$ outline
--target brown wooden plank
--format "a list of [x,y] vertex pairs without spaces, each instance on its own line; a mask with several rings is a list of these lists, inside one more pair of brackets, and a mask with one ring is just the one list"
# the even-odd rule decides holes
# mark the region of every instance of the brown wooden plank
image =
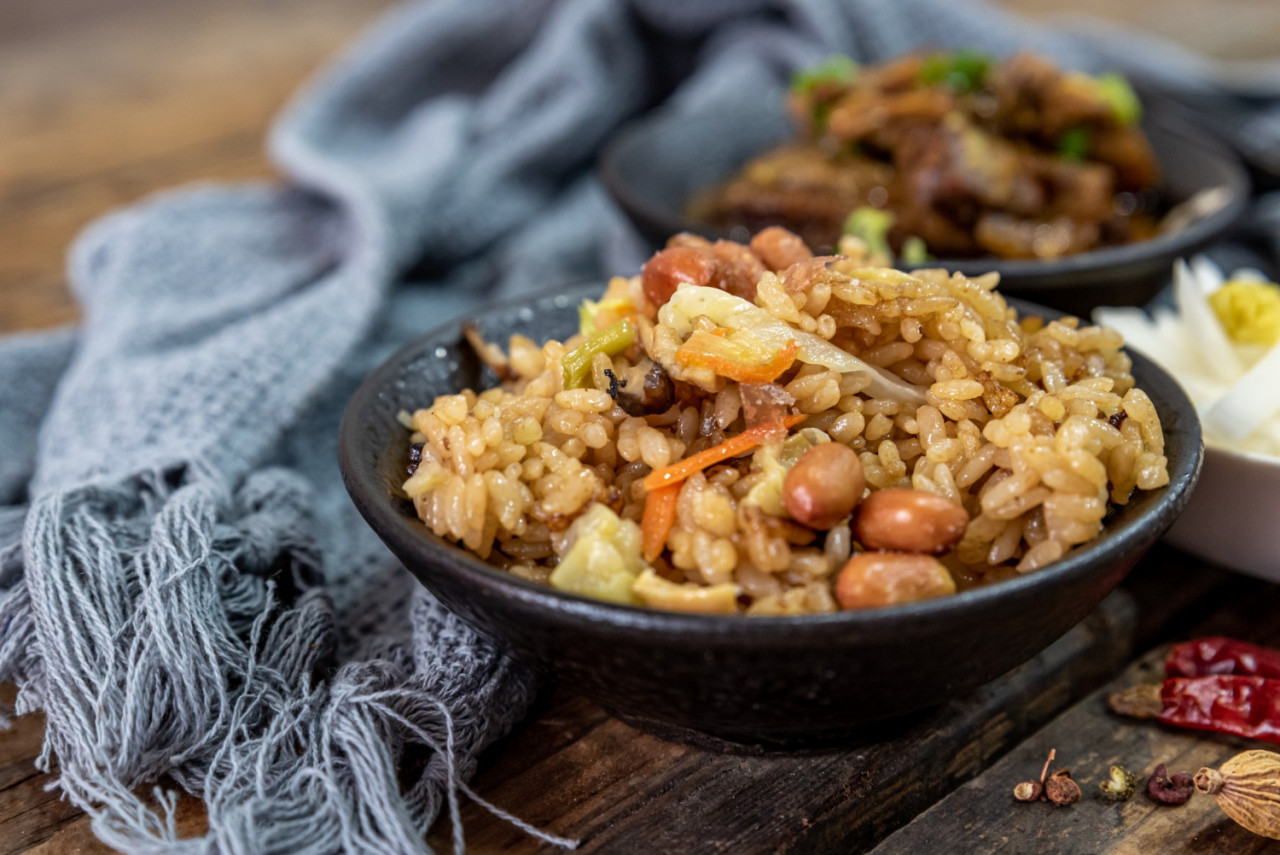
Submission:
[[1218,59],[1235,60],[1258,60],[1275,59],[1278,51],[1277,38],[1280,33],[1280,4],[1272,0],[1138,0],[1078,0],[1065,4],[1059,0],[999,0],[1000,5],[1029,16],[1051,22],[1067,14],[1072,20],[1091,19],[1103,25],[1110,22],[1161,36]]
[[[483,797],[558,834],[585,838],[587,851],[625,850],[647,840],[671,849],[766,851],[856,851],[871,845],[931,801],[991,763],[1023,734],[1070,704],[1086,685],[1126,660],[1131,633],[1145,646],[1197,603],[1231,600],[1231,575],[1208,569],[1174,551],[1161,548],[1153,552],[1126,581],[1126,596],[1138,605],[1136,614],[1117,615],[1119,599],[1108,603],[1110,618],[1097,615],[1037,661],[940,713],[921,719],[908,732],[883,735],[886,741],[828,754],[755,758],[718,755],[660,741],[613,720],[588,701],[558,692],[550,708],[488,755],[474,784]],[[540,852],[539,845],[469,804],[462,813],[470,847],[477,851]],[[448,842],[449,824],[442,819],[430,838],[439,847]],[[1080,672],[1082,662],[1096,673]]]
[[[585,699],[561,691],[532,713],[529,724],[488,752],[474,786],[486,799],[557,832],[586,837],[589,851],[612,851],[652,838],[673,849],[716,845],[750,852],[786,847],[793,851],[858,850],[902,823],[959,782],[977,773],[1038,723],[1046,720],[1126,662],[1129,631],[1145,625],[1166,625],[1192,603],[1224,590],[1224,574],[1202,570],[1171,551],[1159,550],[1127,582],[1128,598],[1143,604],[1137,623],[1121,598],[1038,660],[944,712],[920,720],[908,734],[889,734],[888,741],[834,753],[753,758],[718,755],[656,739],[622,724]],[[86,817],[60,803],[38,802],[8,840],[23,847],[39,844],[42,852],[107,852],[92,836]],[[0,738],[0,780],[19,792],[1,798],[35,805],[50,780],[31,765],[40,750],[41,720],[28,715]],[[534,841],[468,803],[463,812],[470,851],[539,851]],[[203,806],[188,796],[183,802],[179,822],[194,834],[203,828]],[[430,837],[436,848],[448,848],[449,825],[442,819]]]
[[[60,798],[58,792],[46,790],[51,778],[36,769],[35,762],[42,749],[44,723],[41,715],[26,715],[16,719],[10,729],[0,734],[0,830],[0,855],[22,851],[47,839],[60,828],[84,814]],[[16,695],[14,686],[0,686],[0,703],[11,706]]]
[[[1124,853],[1218,853],[1226,855],[1280,851],[1280,843],[1250,835],[1225,817],[1211,798],[1197,795],[1181,807],[1158,806],[1141,793],[1120,806],[1103,801],[1096,788],[1114,762],[1147,776],[1158,763],[1167,763],[1171,772],[1195,773],[1201,766],[1215,766],[1245,748],[1277,748],[1268,744],[1123,719],[1106,710],[1106,696],[1115,689],[1160,679],[1166,647],[1159,647],[1129,668],[1122,676],[1073,707],[981,775],[954,792],[876,848],[873,855],[913,855],[917,853],[1005,853],[1052,852],[1064,855],[1120,855]],[[1280,586],[1240,582],[1240,593],[1229,606],[1186,626],[1185,637],[1230,633],[1280,647]],[[1070,809],[1044,804],[1019,805],[1011,797],[1012,787],[1020,781],[1037,777],[1049,749],[1056,748],[1060,765],[1071,769],[1086,797]]]
[[[585,852],[670,851],[749,852],[855,850],[869,846],[965,779],[975,775],[1057,711],[1122,666],[1129,652],[1124,642],[1135,625],[1131,599],[1121,592],[1045,653],[990,686],[934,712],[872,732],[866,742],[835,751],[757,756],[719,754],[663,741],[602,715],[589,701],[558,695],[550,709],[504,748],[493,765],[479,775],[474,786],[487,799],[556,834],[582,838]],[[471,804],[462,811],[470,850],[530,853],[540,848],[520,831],[493,821]],[[442,847],[449,840],[447,822],[440,822],[429,840]]]
[[39,4],[0,4],[0,243],[0,331],[47,326],[73,319],[77,312],[64,283],[64,256],[71,239],[94,218],[155,191],[198,180],[237,180],[272,176],[261,142],[270,121],[313,68],[348,40],[391,0],[237,0],[173,3],[156,0],[98,0],[88,5],[70,0],[44,0]]

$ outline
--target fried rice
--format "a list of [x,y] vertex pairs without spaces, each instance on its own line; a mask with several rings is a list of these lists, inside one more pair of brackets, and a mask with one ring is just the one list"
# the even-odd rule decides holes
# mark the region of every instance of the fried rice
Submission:
[[429,529],[517,576],[574,593],[622,603],[693,612],[788,615],[838,611],[837,580],[851,558],[863,552],[854,511],[826,529],[805,525],[787,510],[787,476],[811,446],[832,441],[853,450],[865,476],[865,494],[901,487],[936,494],[961,505],[969,518],[961,537],[937,557],[948,585],[918,596],[936,596],[1036,571],[1097,536],[1111,507],[1169,483],[1160,421],[1150,398],[1135,386],[1120,334],[1075,319],[1019,318],[996,290],[997,276],[877,267],[855,240],[843,243],[841,255],[815,258],[787,232],[769,228],[746,245],[679,235],[635,277],[612,279],[600,300],[583,304],[581,332],[565,341],[539,342],[513,335],[505,351],[471,333],[473,345],[504,382],[493,388],[441,396],[403,419],[412,431],[412,472],[403,489]]

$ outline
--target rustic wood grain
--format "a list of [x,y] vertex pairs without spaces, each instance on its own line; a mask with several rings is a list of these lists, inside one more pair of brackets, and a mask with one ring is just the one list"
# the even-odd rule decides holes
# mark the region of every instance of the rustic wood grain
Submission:
[[273,171],[263,153],[263,135],[271,119],[316,65],[355,35],[390,0],[224,0],[220,2],[161,2],[157,0],[43,0],[38,11],[18,4],[0,4],[0,331],[53,325],[75,318],[76,311],[65,286],[64,255],[73,237],[93,218],[156,191],[199,180],[244,180],[272,177]]
[[[764,852],[861,852],[958,784],[976,774],[1038,725],[1069,705],[1086,687],[1115,673],[1137,647],[1144,648],[1191,612],[1253,592],[1222,572],[1209,569],[1173,550],[1158,547],[1128,580],[1123,592],[1043,655],[991,685],[936,712],[872,735],[867,743],[825,753],[752,757],[713,754],[658,740],[613,719],[587,701],[560,693],[549,709],[485,759],[474,785],[486,799],[559,835],[583,839],[586,852],[636,851],[652,844],[653,851]],[[462,812],[469,848],[479,852],[530,853],[551,851],[521,833],[488,817],[477,805],[467,805]],[[431,843],[443,848],[450,830],[444,819],[432,830]]]
[[[1161,680],[1166,646],[1161,646],[1131,666],[1124,674],[1066,712],[975,779],[951,794],[873,850],[873,855],[912,855],[929,852],[968,853],[1004,853],[1051,852],[1061,855],[1119,855],[1133,853],[1242,855],[1280,852],[1280,843],[1254,836],[1225,817],[1212,798],[1197,794],[1181,807],[1158,806],[1142,793],[1118,806],[1105,801],[1096,789],[1114,763],[1138,771],[1142,783],[1158,763],[1167,763],[1170,772],[1193,774],[1203,766],[1215,766],[1248,747],[1277,749],[1275,745],[1121,718],[1107,711],[1106,696],[1120,688]],[[1255,583],[1242,586],[1230,604],[1182,630],[1185,637],[1226,634],[1280,647],[1280,587]],[[1046,804],[1018,804],[1010,794],[1017,782],[1037,777],[1050,747],[1057,750],[1057,767],[1069,767],[1085,793],[1082,802],[1068,809]]]
[[[747,853],[857,851],[867,847],[985,766],[1077,696],[1107,677],[1129,659],[1127,640],[1136,620],[1129,595],[1118,593],[1064,638],[1030,662],[991,685],[927,715],[873,731],[864,742],[834,751],[756,756],[717,754],[657,739],[610,718],[586,700],[563,695],[502,752],[496,765],[478,776],[474,786],[488,799],[557,834],[583,839],[583,852],[690,851]],[[463,811],[468,843],[475,851],[530,852],[539,847],[519,830],[488,820],[476,805]],[[449,835],[446,821],[433,830],[432,843],[444,847]]]

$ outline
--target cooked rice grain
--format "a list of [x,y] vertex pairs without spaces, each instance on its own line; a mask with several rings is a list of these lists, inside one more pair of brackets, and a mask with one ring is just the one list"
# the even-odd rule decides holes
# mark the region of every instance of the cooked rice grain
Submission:
[[[1110,504],[1125,504],[1135,489],[1151,490],[1168,483],[1163,434],[1154,405],[1134,384],[1119,335],[1075,320],[1018,319],[994,290],[995,276],[970,278],[937,270],[905,274],[841,258],[810,277],[808,290],[788,291],[786,273],[766,273],[758,284],[756,304],[794,328],[815,334],[925,390],[921,407],[867,396],[870,375],[797,362],[779,381],[807,423],[858,452],[871,490],[901,485],[937,493],[962,503],[972,516],[961,543],[944,559],[961,588],[1038,569],[1098,535]],[[741,387],[703,368],[681,366],[673,356],[686,337],[649,316],[638,317],[639,343],[619,356],[596,355],[585,389],[562,389],[561,357],[582,338],[541,345],[517,335],[510,340],[506,363],[516,379],[500,388],[442,396],[412,415],[413,441],[423,443],[421,463],[403,487],[428,527],[523,578],[544,582],[569,545],[566,533],[572,521],[594,502],[606,503],[624,519],[640,520],[646,495],[641,477],[746,429]],[[714,466],[683,481],[667,549],[654,565],[661,580],[645,584],[669,608],[724,599],[693,596],[697,589],[733,584],[745,614],[800,614],[834,610],[833,579],[856,546],[846,522],[823,534],[764,512],[747,498],[767,478],[758,453]],[[616,376],[647,354],[684,390],[671,407],[642,416],[628,415],[610,395],[607,368]],[[636,300],[638,280],[613,280],[607,296]],[[692,327],[715,331],[715,322],[699,317]]]

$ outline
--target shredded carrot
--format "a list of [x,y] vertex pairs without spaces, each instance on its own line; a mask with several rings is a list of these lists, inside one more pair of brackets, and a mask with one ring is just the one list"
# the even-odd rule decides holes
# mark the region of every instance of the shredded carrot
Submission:
[[675,523],[676,510],[681,484],[677,482],[654,490],[646,496],[641,523],[642,539],[642,550],[645,560],[651,563],[660,555],[665,547],[669,534]]
[[[642,480],[643,487],[651,493],[664,487],[682,482],[693,475],[716,464],[755,448],[774,432],[779,430],[779,424],[775,422],[756,426],[726,440],[721,443],[675,463],[652,472]],[[786,415],[781,421],[782,429],[790,428],[809,417],[803,414]]]
[[763,364],[754,365],[732,360],[719,355],[697,350],[690,351],[682,348],[676,352],[676,360],[683,365],[708,368],[717,375],[741,383],[770,383],[792,366],[798,353],[798,345],[793,339],[769,361]]

